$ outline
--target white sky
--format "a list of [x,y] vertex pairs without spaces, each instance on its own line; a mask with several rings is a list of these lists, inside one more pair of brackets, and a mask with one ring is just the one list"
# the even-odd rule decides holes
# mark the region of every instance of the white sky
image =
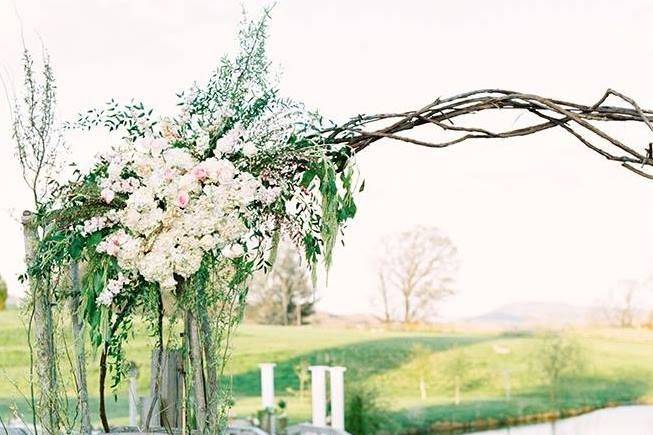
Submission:
[[[418,224],[437,225],[459,246],[462,262],[457,294],[442,310],[446,317],[473,315],[512,301],[560,301],[587,305],[603,298],[621,279],[640,278],[651,274],[653,229],[653,183],[638,177],[588,151],[562,131],[550,131],[537,136],[503,141],[468,142],[446,150],[426,150],[402,143],[380,142],[359,155],[360,169],[366,180],[366,190],[359,198],[359,216],[347,230],[347,247],[338,250],[327,288],[320,291],[322,309],[348,313],[371,311],[376,284],[373,259],[380,236]],[[282,70],[282,91],[339,120],[356,113],[407,110],[423,105],[436,97],[484,87],[500,87],[591,103],[609,86],[637,98],[643,106],[652,107],[650,23],[653,7],[650,1],[567,0],[507,1],[318,1],[280,0],[271,21],[270,57]],[[77,111],[97,106],[112,97],[123,100],[134,97],[167,112],[174,110],[174,93],[206,77],[224,51],[233,50],[242,5],[236,1],[0,0],[0,70],[17,88],[20,83],[20,13],[27,45],[38,52],[41,37],[51,54],[58,79],[61,117],[70,119]],[[0,272],[9,282],[13,293],[21,292],[15,279],[22,267],[22,238],[16,216],[30,202],[19,177],[8,130],[9,111],[2,100],[0,118],[0,180],[3,196],[0,218]],[[102,136],[81,135],[71,138],[71,159],[84,164],[106,143]],[[623,132],[637,146],[651,140],[645,135]],[[252,13],[264,2],[244,2]]]

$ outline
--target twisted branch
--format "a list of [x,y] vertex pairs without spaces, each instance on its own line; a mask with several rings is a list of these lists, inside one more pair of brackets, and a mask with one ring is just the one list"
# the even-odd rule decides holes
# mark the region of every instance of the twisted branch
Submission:
[[[418,110],[398,113],[385,113],[370,115],[360,115],[343,124],[328,129],[322,132],[327,142],[348,144],[357,153],[383,137],[431,148],[445,148],[472,139],[488,139],[527,136],[556,127],[561,128],[571,134],[588,148],[609,160],[619,162],[627,169],[641,176],[653,179],[653,175],[645,171],[645,167],[653,166],[653,147],[650,143],[637,146],[628,145],[603,129],[607,123],[635,122],[643,125],[653,132],[653,111],[643,109],[632,99],[609,88],[595,104],[587,105],[500,89],[483,89],[464,93],[447,98],[439,98]],[[493,131],[475,126],[466,126],[464,117],[486,111],[492,112],[512,110],[533,115],[527,126],[499,131]],[[429,125],[457,134],[455,138],[440,142],[425,141],[404,134],[417,127]],[[611,97],[617,100],[619,105],[605,104]],[[460,120],[460,125],[453,123]]]

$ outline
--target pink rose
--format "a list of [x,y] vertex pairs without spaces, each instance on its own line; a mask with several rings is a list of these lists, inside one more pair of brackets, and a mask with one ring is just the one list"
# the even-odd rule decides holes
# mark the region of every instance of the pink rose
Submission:
[[184,208],[188,205],[189,201],[189,196],[188,192],[184,191],[179,192],[179,193],[177,197],[177,204],[180,208]]
[[195,177],[197,181],[201,181],[208,177],[208,173],[206,169],[201,165],[197,165],[192,169],[192,173],[194,177]]
[[101,197],[107,204],[111,203],[115,196],[115,192],[112,190],[108,188],[104,188],[100,193]]

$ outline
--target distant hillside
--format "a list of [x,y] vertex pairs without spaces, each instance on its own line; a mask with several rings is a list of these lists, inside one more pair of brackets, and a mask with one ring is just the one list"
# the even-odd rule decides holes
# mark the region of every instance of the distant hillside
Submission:
[[510,303],[482,315],[466,319],[462,323],[475,326],[484,327],[513,328],[527,328],[541,326],[561,327],[566,326],[575,326],[602,321],[601,310],[595,307],[581,307],[563,303],[547,302]]
[[379,319],[374,316],[367,314],[351,314],[347,315],[327,313],[327,312],[318,311],[310,317],[310,323],[314,325],[336,327],[350,327],[354,326],[363,327],[368,327],[379,326],[381,323]]

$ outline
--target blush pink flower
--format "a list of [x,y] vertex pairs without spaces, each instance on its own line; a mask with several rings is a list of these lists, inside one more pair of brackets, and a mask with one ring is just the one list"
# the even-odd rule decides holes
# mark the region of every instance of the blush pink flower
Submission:
[[207,178],[208,177],[208,173],[206,169],[201,165],[197,165],[191,171],[193,175],[196,179],[197,181],[201,181]]
[[184,191],[179,192],[179,193],[177,197],[177,204],[180,208],[184,208],[188,205],[189,201],[189,196],[188,192]]
[[115,192],[112,190],[108,188],[104,188],[100,193],[101,197],[107,204],[111,203],[115,196]]
[[168,168],[164,171],[164,177],[166,181],[170,181],[174,178],[175,174],[175,173],[172,169]]
[[112,256],[117,256],[120,251],[123,240],[121,233],[115,233],[111,235],[106,244],[106,253]]

